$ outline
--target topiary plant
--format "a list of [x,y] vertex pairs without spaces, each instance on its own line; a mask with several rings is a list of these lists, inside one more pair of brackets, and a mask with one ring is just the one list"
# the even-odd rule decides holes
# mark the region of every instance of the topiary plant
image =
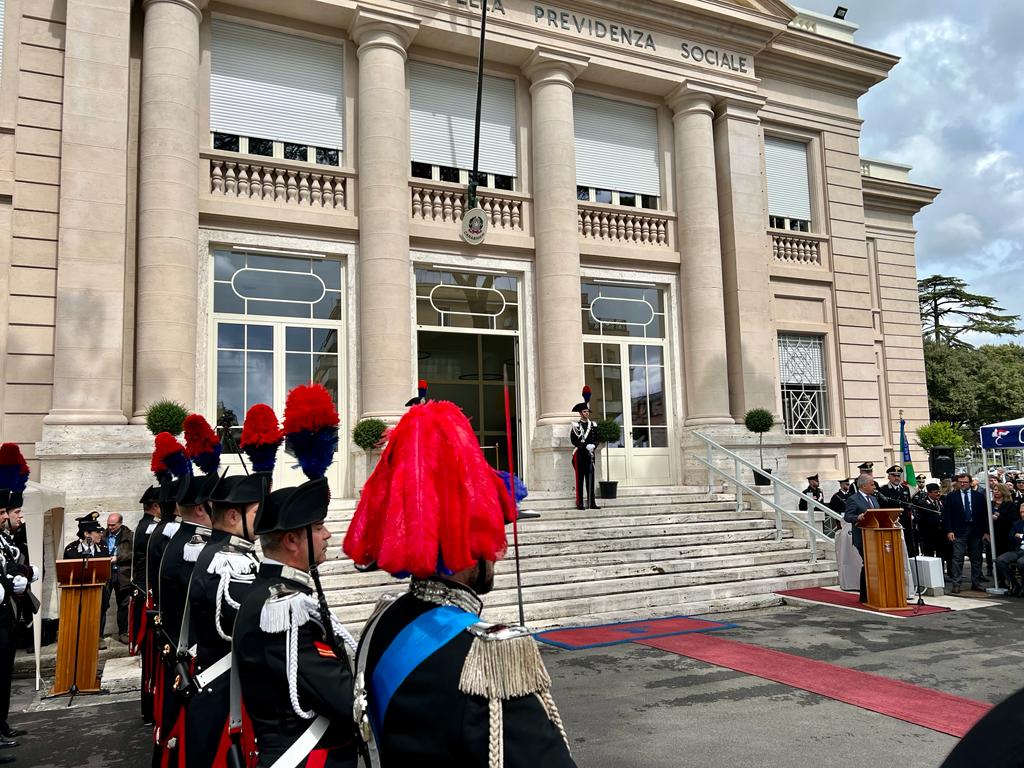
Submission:
[[383,420],[376,418],[367,418],[359,421],[352,430],[352,442],[362,449],[368,451],[376,447],[384,436],[387,429],[387,425]]
[[176,436],[182,433],[185,418],[189,415],[184,405],[176,401],[166,399],[155,402],[146,410],[146,426],[154,436],[164,431]]
[[763,455],[763,434],[771,430],[775,423],[774,417],[771,412],[766,409],[760,408],[754,408],[747,411],[744,417],[744,424],[749,431],[758,435],[759,439],[759,457],[760,465],[763,469],[764,464]]
[[[595,436],[600,444],[613,444],[618,441],[622,433],[621,425],[613,419],[605,419],[598,422],[595,427]],[[605,460],[606,464],[605,479],[610,479],[610,460],[607,449],[605,452]]]

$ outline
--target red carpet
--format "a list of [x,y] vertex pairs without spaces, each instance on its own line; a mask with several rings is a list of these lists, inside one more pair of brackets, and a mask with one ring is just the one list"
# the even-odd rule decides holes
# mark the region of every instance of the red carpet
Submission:
[[700,634],[692,634],[664,638],[636,640],[637,643],[777,682],[957,737],[963,737],[977,720],[991,709],[991,705],[871,674],[748,644]]
[[534,635],[537,639],[554,646],[571,650],[605,646],[694,632],[702,632],[732,628],[737,625],[687,617],[678,616],[641,621],[624,622],[602,625],[544,631]]
[[859,602],[859,594],[817,587],[781,591],[776,594],[844,607],[854,608],[902,617],[913,617],[945,612],[950,612],[950,608],[927,605],[921,606],[906,606],[912,610],[888,611],[877,611]]

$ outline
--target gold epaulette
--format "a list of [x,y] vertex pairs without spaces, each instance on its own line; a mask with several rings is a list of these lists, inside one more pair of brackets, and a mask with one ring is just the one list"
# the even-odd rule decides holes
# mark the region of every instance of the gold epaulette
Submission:
[[520,626],[477,622],[466,629],[475,638],[465,660],[458,687],[462,692],[487,698],[504,700],[549,691],[551,681],[544,665],[536,642],[527,628]]

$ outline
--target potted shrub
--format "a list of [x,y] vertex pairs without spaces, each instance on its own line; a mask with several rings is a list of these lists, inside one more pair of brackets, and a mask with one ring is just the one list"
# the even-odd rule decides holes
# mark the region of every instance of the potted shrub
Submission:
[[744,419],[744,424],[749,431],[758,435],[759,443],[759,464],[762,470],[754,473],[755,484],[760,486],[769,485],[771,481],[771,469],[764,467],[763,452],[763,434],[771,430],[775,423],[774,417],[770,411],[762,408],[754,408],[746,412]]
[[[599,447],[617,442],[621,435],[621,425],[613,419],[606,419],[598,422],[595,427],[595,432]],[[617,481],[608,479],[610,472],[610,462],[607,451],[605,450],[605,458],[606,468],[604,478],[599,482],[601,498],[606,499],[613,499],[617,497]]]
[[365,451],[370,451],[377,447],[383,439],[388,426],[383,420],[376,418],[367,418],[359,421],[352,430],[352,440],[357,446]]
[[150,405],[146,412],[145,422],[148,429],[154,436],[162,432],[167,432],[176,436],[182,433],[184,426],[184,420],[188,416],[188,412],[182,404],[172,400],[164,399]]

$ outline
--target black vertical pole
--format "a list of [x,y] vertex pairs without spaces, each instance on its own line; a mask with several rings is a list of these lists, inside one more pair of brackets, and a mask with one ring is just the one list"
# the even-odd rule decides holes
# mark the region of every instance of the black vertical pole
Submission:
[[473,208],[477,206],[477,182],[479,155],[480,129],[482,104],[483,74],[486,32],[487,0],[481,0],[481,18],[476,97],[474,133],[473,167],[470,178],[468,192],[468,207]]

